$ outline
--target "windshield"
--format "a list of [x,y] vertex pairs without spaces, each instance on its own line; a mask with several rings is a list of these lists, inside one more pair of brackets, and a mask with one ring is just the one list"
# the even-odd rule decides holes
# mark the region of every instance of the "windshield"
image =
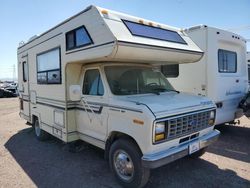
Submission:
[[105,69],[106,76],[111,90],[113,94],[118,95],[128,95],[141,94],[154,93],[159,94],[159,92],[171,91],[175,90],[174,89],[168,81],[162,74],[160,71],[149,67],[133,66],[107,66],[103,69]]

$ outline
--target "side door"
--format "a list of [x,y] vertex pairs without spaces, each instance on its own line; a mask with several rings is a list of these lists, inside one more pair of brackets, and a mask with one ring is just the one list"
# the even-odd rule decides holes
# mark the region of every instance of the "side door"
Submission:
[[18,87],[20,98],[20,112],[21,114],[24,118],[25,119],[29,121],[30,119],[30,101],[29,82],[29,72],[28,59],[28,55],[24,55],[20,60],[21,60],[18,65],[18,71],[19,75],[18,80]]
[[107,107],[107,96],[104,87],[101,74],[99,69],[95,68],[85,70],[83,79],[82,80],[82,96],[81,103],[77,111],[77,129],[80,134],[89,136],[98,140],[105,141],[107,134],[107,122],[108,118]]

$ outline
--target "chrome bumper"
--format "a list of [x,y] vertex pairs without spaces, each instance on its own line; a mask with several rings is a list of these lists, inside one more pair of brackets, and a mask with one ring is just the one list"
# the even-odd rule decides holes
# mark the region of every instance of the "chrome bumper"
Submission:
[[142,165],[147,168],[157,168],[164,165],[176,160],[184,157],[185,156],[189,155],[189,146],[192,142],[196,142],[198,141],[200,145],[200,149],[201,149],[208,146],[217,140],[220,134],[220,131],[216,130],[213,130],[213,131],[207,134],[202,136],[197,139],[191,141],[180,145],[170,149],[153,154],[147,155],[143,155],[142,160]]

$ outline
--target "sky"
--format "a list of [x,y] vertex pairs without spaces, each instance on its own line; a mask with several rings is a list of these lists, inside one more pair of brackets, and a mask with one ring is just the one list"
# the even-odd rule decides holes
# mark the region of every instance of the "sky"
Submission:
[[[0,43],[0,79],[7,78],[13,78],[13,68],[17,69],[17,48],[20,41],[26,41],[31,37],[37,34],[41,34],[54,26],[84,9],[90,5],[96,5],[105,8],[148,19],[157,22],[181,28],[185,28],[196,25],[203,24],[216,27],[222,29],[230,30],[242,36],[247,39],[250,39],[250,0],[153,0],[69,0],[2,0],[0,3]],[[247,45],[247,50],[250,51],[250,41]]]

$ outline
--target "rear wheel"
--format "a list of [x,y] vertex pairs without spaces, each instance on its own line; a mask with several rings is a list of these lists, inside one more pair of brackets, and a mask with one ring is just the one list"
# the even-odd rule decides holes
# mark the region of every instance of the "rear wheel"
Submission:
[[111,145],[111,146],[109,154],[109,163],[112,170],[115,175],[116,178],[120,184],[124,187],[143,187],[147,182],[150,175],[150,170],[146,168],[143,167],[141,163],[141,157],[142,155],[138,147],[132,140],[126,139],[120,139],[116,141]]
[[49,134],[45,131],[41,129],[38,119],[36,119],[33,126],[36,138],[41,141],[44,141],[49,139]]
[[206,152],[207,148],[206,146],[205,148],[203,148],[196,152],[190,155],[190,157],[194,159],[197,158],[201,157],[205,152]]

